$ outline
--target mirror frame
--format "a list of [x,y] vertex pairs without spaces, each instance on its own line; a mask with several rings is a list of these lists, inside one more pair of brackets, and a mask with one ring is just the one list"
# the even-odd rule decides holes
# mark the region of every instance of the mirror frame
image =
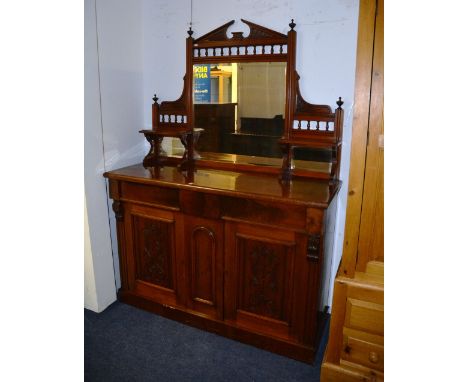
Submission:
[[[310,177],[338,181],[341,152],[343,113],[341,96],[337,102],[338,108],[333,112],[330,106],[311,104],[302,99],[299,87],[299,76],[296,70],[296,33],[294,19],[289,25],[290,29],[286,35],[246,20],[241,19],[250,29],[249,35],[245,38],[242,32],[232,32],[232,38],[228,37],[227,30],[235,22],[232,20],[196,39],[192,38],[193,30],[189,29],[186,41],[186,70],[182,95],[177,100],[158,103],[158,98],[154,95],[152,109],[152,130],[141,130],[150,144],[150,150],[142,162],[145,167],[161,166],[167,164],[178,164],[183,170],[192,169],[196,166],[279,174],[281,181],[290,181],[293,176]],[[286,62],[286,82],[285,123],[283,135],[278,141],[283,154],[282,167],[250,165],[201,159],[195,149],[200,132],[194,128],[193,79],[193,64],[226,63],[232,62]],[[327,148],[331,150],[332,158],[329,173],[310,170],[293,169],[294,147],[303,147],[321,149]],[[183,158],[176,158],[162,155],[161,144],[164,137],[179,137],[185,149]]]

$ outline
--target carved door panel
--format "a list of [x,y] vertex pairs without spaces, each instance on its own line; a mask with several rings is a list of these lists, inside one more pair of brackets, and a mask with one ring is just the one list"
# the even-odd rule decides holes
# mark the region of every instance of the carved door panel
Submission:
[[[292,337],[302,339],[304,335],[303,326],[298,322],[304,322],[306,301],[305,294],[308,271],[306,257],[306,240],[297,240],[297,234],[291,231],[278,230],[237,223],[227,222],[225,228],[225,319],[245,328],[259,332],[289,339]],[[302,281],[303,289],[299,294],[294,291]],[[304,252],[303,260],[298,258],[299,252]]]
[[184,216],[185,238],[185,248],[187,291],[187,307],[205,314],[214,318],[223,319],[223,271],[224,267],[223,262],[223,223],[219,221],[191,216]]
[[125,210],[125,226],[128,280],[129,290],[143,296],[164,304],[175,304],[177,287],[176,253],[179,252],[176,248],[175,234],[176,228],[180,223],[175,220],[175,213],[144,206],[138,206],[130,204]]

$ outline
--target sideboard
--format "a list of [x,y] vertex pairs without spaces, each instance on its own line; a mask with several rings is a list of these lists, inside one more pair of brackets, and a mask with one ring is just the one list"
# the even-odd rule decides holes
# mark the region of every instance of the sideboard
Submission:
[[121,284],[119,298],[123,301],[191,325],[307,362],[312,361],[321,334],[323,312],[318,308],[323,272],[324,259],[323,244],[327,221],[327,208],[340,187],[321,180],[294,180],[285,188],[275,176],[200,168],[188,177],[176,167],[146,168],[139,164],[104,174],[109,179],[110,191],[117,223],[120,260]]
[[[246,38],[242,32],[229,32],[233,20],[195,39],[190,26],[186,43],[186,70],[182,94],[178,100],[158,102],[156,94],[153,99],[151,129],[140,130],[151,146],[142,163],[106,173],[117,223],[121,281],[120,300],[182,322],[306,362],[313,361],[327,315],[324,303],[329,282],[330,253],[324,251],[325,237],[334,225],[334,211],[329,207],[341,187],[340,172],[344,101],[339,97],[335,111],[329,105],[309,103],[302,97],[299,86],[299,75],[295,69],[296,51],[296,25],[292,19],[287,35],[241,19],[250,31]],[[179,155],[169,150],[180,139]]]

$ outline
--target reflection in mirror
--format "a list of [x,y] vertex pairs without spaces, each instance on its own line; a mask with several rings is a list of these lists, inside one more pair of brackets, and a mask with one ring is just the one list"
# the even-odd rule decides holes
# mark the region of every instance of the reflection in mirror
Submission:
[[286,81],[286,62],[256,62],[248,63],[209,64],[194,65],[193,69],[194,73],[193,93],[195,121],[195,128],[203,129],[197,145],[199,152],[207,153],[222,153],[275,158],[281,158],[278,140],[283,134],[284,124]]

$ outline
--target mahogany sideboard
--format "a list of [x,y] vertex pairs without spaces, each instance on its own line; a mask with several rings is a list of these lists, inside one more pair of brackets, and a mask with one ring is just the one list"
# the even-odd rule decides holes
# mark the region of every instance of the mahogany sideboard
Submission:
[[[323,330],[324,308],[328,279],[324,247],[325,235],[333,225],[334,215],[329,207],[340,187],[340,166],[344,101],[339,97],[335,111],[328,105],[307,103],[300,94],[299,75],[295,69],[296,51],[296,25],[292,19],[287,35],[241,19],[249,28],[249,36],[227,30],[236,22],[231,21],[195,39],[191,27],[186,38],[186,70],[182,93],[178,100],[158,102],[156,94],[153,99],[151,129],[140,130],[151,146],[141,164],[106,173],[117,223],[121,281],[120,300],[182,322],[306,362],[312,361]],[[177,156],[162,147],[164,138],[179,139],[183,147],[183,155]],[[304,150],[321,155],[304,156]],[[212,91],[217,97],[203,98]]]
[[285,186],[275,175],[270,175],[203,168],[189,174],[174,166],[146,168],[138,164],[103,174],[109,179],[110,191],[117,223],[121,281],[118,297],[122,301],[193,326],[306,362],[312,362],[323,329],[319,301],[323,283],[324,247],[324,236],[327,226],[327,210],[341,184],[311,179],[294,179]]

